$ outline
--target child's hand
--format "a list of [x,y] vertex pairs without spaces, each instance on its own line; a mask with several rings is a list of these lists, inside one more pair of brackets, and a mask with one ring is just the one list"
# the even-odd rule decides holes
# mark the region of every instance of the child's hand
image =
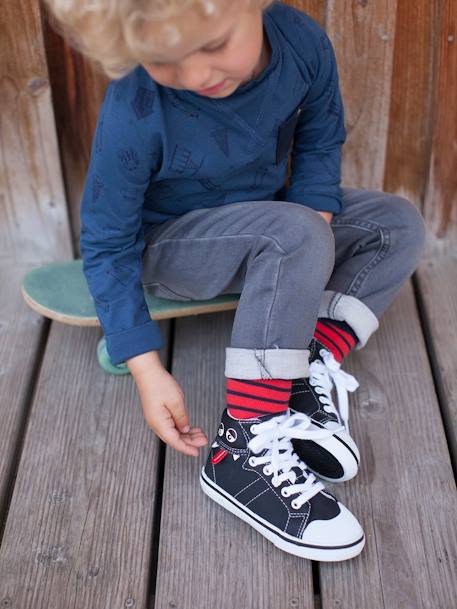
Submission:
[[184,400],[184,393],[174,377],[162,366],[152,366],[135,373],[134,376],[138,389],[145,419],[149,427],[165,442],[170,446],[183,453],[190,456],[199,456],[198,448],[208,444],[208,439],[200,427],[190,427],[188,415]]

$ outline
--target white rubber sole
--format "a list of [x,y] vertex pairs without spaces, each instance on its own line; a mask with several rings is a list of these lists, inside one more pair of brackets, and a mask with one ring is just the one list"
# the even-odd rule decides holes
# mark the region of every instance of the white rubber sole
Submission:
[[[317,445],[324,449],[338,461],[343,471],[343,475],[339,477],[329,477],[325,476],[318,471],[313,469],[307,462],[305,457],[303,460],[309,470],[320,478],[331,483],[344,482],[354,478],[358,471],[360,460],[360,454],[357,446],[352,438],[347,432],[343,430],[328,438],[312,441]],[[325,427],[319,426],[313,424],[311,427],[317,430]]]
[[339,462],[344,472],[343,476],[338,478],[333,478],[324,476],[316,472],[321,478],[329,482],[342,482],[347,481],[355,477],[358,472],[360,460],[360,454],[357,446],[349,434],[345,431],[341,431],[334,436],[328,439],[329,444],[327,444],[327,440],[319,441],[320,445],[331,453]]
[[300,557],[318,561],[335,562],[349,559],[358,555],[362,550],[365,544],[365,536],[363,535],[352,543],[342,546],[324,546],[305,543],[281,531],[265,520],[260,517],[243,505],[208,478],[202,467],[200,478],[200,484],[203,492],[217,503],[250,525],[281,550]]

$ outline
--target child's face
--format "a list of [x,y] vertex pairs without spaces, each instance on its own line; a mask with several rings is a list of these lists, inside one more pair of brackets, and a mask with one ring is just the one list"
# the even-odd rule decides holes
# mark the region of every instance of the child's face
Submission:
[[[188,90],[213,98],[223,98],[234,92],[237,87],[254,78],[268,65],[271,50],[263,31],[262,10],[257,7],[247,7],[237,0],[232,0],[227,3],[227,8],[221,16],[205,20],[194,13],[181,18],[178,25],[182,36],[181,42],[177,46],[171,47],[162,46],[161,51],[154,52],[153,59],[143,66],[155,81],[163,86]],[[204,90],[223,83],[216,91]]]

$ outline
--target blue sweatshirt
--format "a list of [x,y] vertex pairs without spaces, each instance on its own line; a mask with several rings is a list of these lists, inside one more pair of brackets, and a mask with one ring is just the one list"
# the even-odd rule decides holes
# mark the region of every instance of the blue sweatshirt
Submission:
[[[157,321],[150,319],[140,278],[145,232],[152,226],[177,217],[196,208],[205,208],[252,200],[281,200],[294,202],[322,211],[341,212],[341,149],[346,137],[343,108],[334,51],[328,36],[318,23],[302,12],[280,2],[276,2],[263,11],[264,32],[272,49],[269,65],[256,78],[239,87],[229,97],[212,99],[191,91],[174,89],[157,84],[141,65],[125,76],[109,83],[99,112],[81,204],[81,225],[80,244],[84,272],[106,340],[108,352],[114,364],[148,351],[161,349],[164,343]],[[292,162],[289,188],[285,187],[289,153],[292,149]]]

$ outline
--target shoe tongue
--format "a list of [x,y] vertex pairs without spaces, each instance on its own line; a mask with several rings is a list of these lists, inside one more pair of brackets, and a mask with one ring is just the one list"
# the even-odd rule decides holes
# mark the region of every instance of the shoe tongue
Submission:
[[280,416],[276,413],[269,413],[247,419],[239,419],[232,416],[228,413],[228,408],[226,408],[223,413],[216,440],[221,445],[228,449],[239,450],[237,451],[246,449],[247,443],[248,439],[255,435],[249,430],[252,425],[263,423],[275,417]]
[[318,360],[323,361],[322,357],[320,355],[320,350],[324,348],[328,352],[328,348],[323,344],[319,341],[317,339],[313,338],[311,342],[310,355],[309,360],[310,364],[313,361]]
[[281,416],[283,416],[288,413],[287,409],[286,411],[279,413],[268,413],[261,415],[257,417],[257,420],[261,423],[268,421],[271,419]]
[[228,413],[228,409],[226,409],[225,414],[229,421],[235,421],[241,424],[247,424],[252,425],[256,423],[262,423],[267,421],[273,418],[285,415],[289,411],[285,411],[280,413],[268,413],[257,415],[255,415],[251,418],[239,418],[233,417]]

